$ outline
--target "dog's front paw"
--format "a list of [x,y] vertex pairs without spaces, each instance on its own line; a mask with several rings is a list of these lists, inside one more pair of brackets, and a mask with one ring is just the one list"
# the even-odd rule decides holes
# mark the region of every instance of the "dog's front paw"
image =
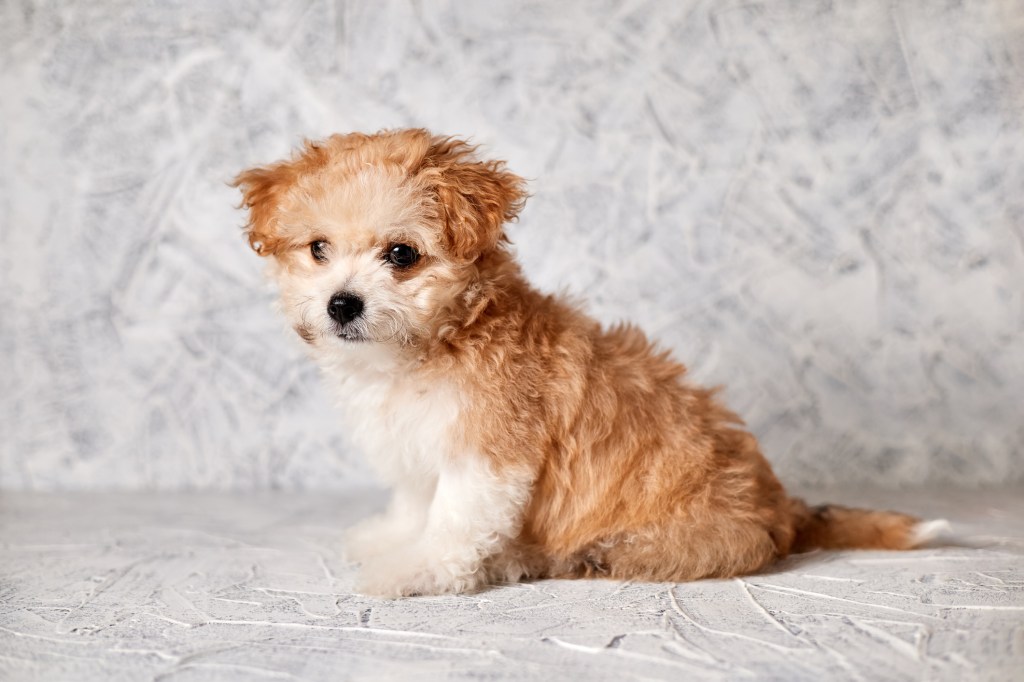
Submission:
[[416,532],[409,523],[404,523],[388,515],[378,515],[363,520],[349,528],[344,534],[344,557],[349,561],[364,562],[374,557],[388,553],[409,542]]
[[476,589],[484,583],[483,572],[475,561],[468,563],[431,555],[425,552],[415,551],[411,552],[399,552],[371,559],[363,565],[358,578],[356,588],[361,594],[391,598],[411,596],[424,596],[468,592]]

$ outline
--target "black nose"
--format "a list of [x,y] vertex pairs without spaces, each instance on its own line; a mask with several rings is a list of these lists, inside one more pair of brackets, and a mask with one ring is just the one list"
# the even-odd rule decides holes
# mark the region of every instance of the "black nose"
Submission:
[[344,293],[340,293],[334,295],[330,300],[327,307],[327,311],[330,317],[341,324],[345,324],[360,316],[364,307],[363,301],[359,297]]

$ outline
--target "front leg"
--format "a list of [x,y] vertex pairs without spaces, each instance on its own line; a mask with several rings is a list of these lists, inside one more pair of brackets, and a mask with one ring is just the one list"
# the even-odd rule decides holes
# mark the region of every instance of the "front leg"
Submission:
[[528,501],[530,478],[527,472],[508,468],[497,470],[482,456],[475,453],[447,461],[442,467],[423,531],[409,546],[374,558],[364,564],[359,581],[359,592],[390,597],[466,592],[481,586],[486,580],[484,561],[501,550],[509,540],[518,534],[523,509]]
[[436,487],[436,479],[428,476],[404,479],[396,483],[387,510],[382,514],[372,516],[355,524],[346,531],[344,537],[344,555],[347,560],[363,562],[380,555],[389,553],[413,541],[423,531]]

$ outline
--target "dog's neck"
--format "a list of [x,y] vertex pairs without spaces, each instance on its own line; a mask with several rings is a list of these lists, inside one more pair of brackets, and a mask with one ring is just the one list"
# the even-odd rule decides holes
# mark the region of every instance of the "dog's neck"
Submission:
[[481,257],[473,266],[466,284],[451,306],[437,322],[429,340],[421,346],[421,353],[430,357],[457,355],[470,347],[476,347],[487,342],[496,327],[520,327],[533,301],[542,297],[527,282],[519,265],[505,249],[499,248]]

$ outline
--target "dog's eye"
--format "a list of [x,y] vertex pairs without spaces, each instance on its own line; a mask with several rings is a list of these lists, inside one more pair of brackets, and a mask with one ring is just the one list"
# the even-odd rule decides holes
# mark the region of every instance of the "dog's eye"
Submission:
[[418,252],[411,246],[404,244],[396,244],[391,247],[386,255],[386,259],[395,266],[401,268],[406,268],[412,266],[419,258]]
[[311,243],[310,246],[310,251],[313,258],[318,262],[327,262],[326,252],[328,244],[325,241],[319,240]]

